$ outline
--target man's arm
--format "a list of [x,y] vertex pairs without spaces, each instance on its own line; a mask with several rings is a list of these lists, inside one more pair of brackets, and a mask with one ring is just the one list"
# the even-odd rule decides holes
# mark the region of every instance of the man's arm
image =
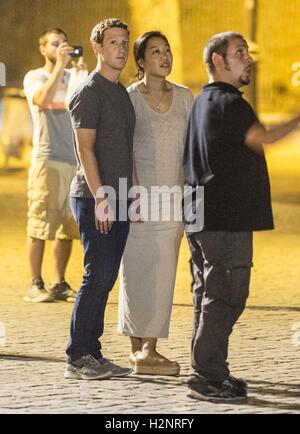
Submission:
[[69,55],[73,50],[67,43],[63,43],[58,47],[57,52],[57,60],[53,71],[51,76],[47,82],[43,85],[39,91],[37,91],[33,97],[33,104],[43,108],[52,102],[58,86],[60,82],[63,78],[65,68],[71,58]]
[[75,129],[76,145],[79,157],[88,186],[95,200],[95,224],[97,229],[106,234],[112,229],[113,219],[109,213],[110,211],[108,203],[105,207],[106,218],[102,220],[99,220],[99,216],[97,216],[96,211],[97,207],[105,200],[105,193],[103,189],[102,193],[100,198],[99,195],[103,186],[96,159],[93,148],[96,140],[96,129],[81,129]]
[[82,82],[88,75],[88,69],[87,65],[84,61],[84,57],[80,57],[78,61],[79,62],[73,61],[72,62],[72,68],[68,71],[70,71],[70,80],[69,80],[67,92],[65,102],[65,106],[66,110],[69,110],[69,102],[71,98],[71,96],[75,93],[76,89],[80,86]]
[[279,140],[283,138],[294,130],[298,125],[300,121],[300,115],[288,122],[278,125],[268,130],[261,124],[257,122],[251,126],[246,135],[245,142],[247,146],[256,151],[260,149],[262,144],[272,144]]

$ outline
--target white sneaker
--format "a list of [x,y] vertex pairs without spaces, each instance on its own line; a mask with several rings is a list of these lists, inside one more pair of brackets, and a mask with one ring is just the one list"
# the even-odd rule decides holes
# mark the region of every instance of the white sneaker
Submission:
[[41,303],[45,302],[47,303],[55,301],[53,295],[49,294],[46,290],[44,286],[44,281],[40,278],[34,278],[32,282],[30,288],[29,286],[27,296],[24,297],[24,301],[29,302],[37,303]]

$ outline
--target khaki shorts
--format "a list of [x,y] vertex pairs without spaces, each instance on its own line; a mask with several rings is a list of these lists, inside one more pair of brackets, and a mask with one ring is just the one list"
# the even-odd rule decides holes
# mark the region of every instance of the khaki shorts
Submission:
[[45,240],[52,240],[56,239],[65,240],[79,239],[79,234],[77,225],[72,215],[69,203],[69,197],[70,185],[77,168],[66,163],[53,161],[47,161],[36,161],[31,164],[28,182],[28,216],[27,235],[30,237]]

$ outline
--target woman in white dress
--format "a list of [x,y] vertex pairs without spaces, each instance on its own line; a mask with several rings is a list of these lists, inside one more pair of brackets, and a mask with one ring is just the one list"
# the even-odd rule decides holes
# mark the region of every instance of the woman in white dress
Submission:
[[[166,221],[154,221],[144,216],[142,223],[131,224],[130,232],[123,258],[121,270],[121,281],[119,301],[119,321],[118,330],[131,339],[132,349],[129,362],[137,374],[178,375],[180,370],[179,363],[170,361],[156,351],[157,339],[168,337],[179,250],[183,233],[183,226],[179,216],[171,212],[171,217]],[[134,44],[134,55],[140,81],[129,87],[128,91],[136,112],[136,124],[134,140],[134,151],[136,175],[136,182],[150,193],[152,186],[172,188],[177,185],[179,190],[183,187],[182,163],[184,138],[188,116],[193,100],[193,95],[189,89],[166,80],[172,69],[172,53],[167,39],[161,32],[147,32],[139,37]],[[155,211],[166,202],[165,196],[161,195],[158,200],[153,194],[148,197],[149,203],[151,198],[151,209]],[[181,195],[177,193],[171,197],[171,210],[177,207],[181,216]]]

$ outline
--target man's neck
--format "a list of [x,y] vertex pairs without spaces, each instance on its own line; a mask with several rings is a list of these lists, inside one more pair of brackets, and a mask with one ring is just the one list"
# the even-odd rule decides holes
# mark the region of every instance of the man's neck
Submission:
[[217,76],[218,75],[214,76],[210,76],[209,79],[209,84],[216,82],[221,82],[229,84],[239,90],[241,86],[226,77],[222,76]]
[[47,59],[46,60],[46,61],[43,67],[43,70],[44,68],[47,72],[52,73],[54,69],[55,65],[55,64]]
[[108,80],[113,82],[116,83],[118,82],[120,77],[121,71],[115,70],[104,65],[99,62],[98,62],[95,70],[96,72]]

